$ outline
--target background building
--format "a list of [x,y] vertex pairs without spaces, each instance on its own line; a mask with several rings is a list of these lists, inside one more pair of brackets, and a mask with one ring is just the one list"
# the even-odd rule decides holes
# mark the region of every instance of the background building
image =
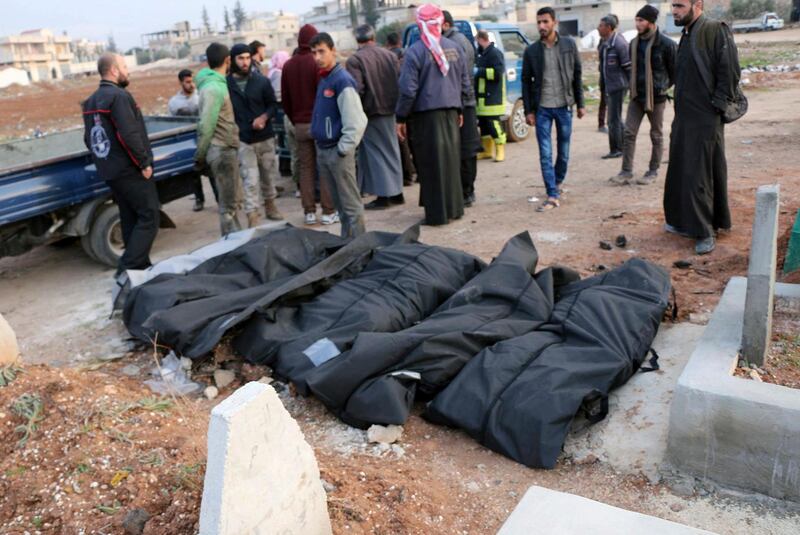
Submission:
[[[337,47],[342,50],[350,50],[355,49],[357,45],[353,36],[354,26],[351,14],[350,0],[328,0],[301,16],[301,24],[312,24],[321,32],[328,32],[333,38]],[[376,0],[375,13],[377,21],[375,30],[379,30],[383,27],[393,25],[403,26],[415,22],[415,9],[424,2],[415,2],[408,0]],[[479,0],[448,0],[438,3],[442,9],[450,11],[454,18],[476,20],[480,18],[481,10]],[[356,12],[356,26],[365,23],[364,6],[362,0],[353,0],[353,6]],[[483,0],[488,5],[508,0]]]
[[172,58],[184,57],[188,55],[189,45],[191,39],[203,35],[204,31],[198,28],[193,29],[188,21],[183,21],[174,24],[173,28],[145,34],[141,35],[142,45],[144,49],[149,50],[153,59],[159,59],[163,57],[174,57]]
[[250,14],[243,24],[240,30],[202,32],[198,35],[193,36],[188,42],[189,52],[192,58],[198,60],[204,57],[206,48],[213,42],[220,42],[230,47],[236,43],[249,43],[257,39],[266,45],[268,54],[281,50],[292,51],[295,47],[300,24],[300,19],[296,14],[280,12],[263,12]]
[[69,65],[74,58],[70,48],[71,40],[67,35],[54,35],[52,31],[45,29],[38,29],[0,38],[0,67],[12,67],[26,71],[31,81],[52,80],[62,79],[64,75],[69,73]]
[[601,18],[609,13],[613,13],[619,18],[620,24],[619,28],[623,32],[635,29],[634,22],[635,16],[639,9],[647,3],[659,8],[659,13],[658,25],[669,33],[677,32],[671,16],[671,3],[667,1],[615,0],[602,1],[584,0],[556,0],[551,2],[533,1],[521,1],[517,6],[517,21],[529,37],[536,38],[536,11],[542,7],[549,6],[553,7],[556,12],[559,23],[558,29],[561,34],[582,37],[596,28]]

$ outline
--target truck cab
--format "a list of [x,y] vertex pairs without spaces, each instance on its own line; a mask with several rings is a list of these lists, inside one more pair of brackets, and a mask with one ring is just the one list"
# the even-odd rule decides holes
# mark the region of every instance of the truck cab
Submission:
[[[524,108],[522,100],[522,91],[521,78],[523,54],[530,42],[526,35],[515,25],[502,23],[472,22],[465,20],[456,20],[455,25],[470,41],[475,49],[477,48],[475,37],[478,30],[484,30],[488,32],[490,39],[505,56],[507,93],[506,114],[504,118],[504,125],[509,139],[513,141],[522,141],[530,135],[530,129],[525,120]],[[403,47],[407,48],[419,39],[419,29],[414,23],[406,27],[403,34]]]

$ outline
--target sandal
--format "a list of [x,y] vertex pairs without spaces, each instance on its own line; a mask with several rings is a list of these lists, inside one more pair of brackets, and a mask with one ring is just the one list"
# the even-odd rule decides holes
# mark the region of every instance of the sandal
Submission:
[[548,198],[545,202],[540,205],[536,210],[538,212],[543,212],[551,210],[559,207],[560,205],[558,199],[554,198]]

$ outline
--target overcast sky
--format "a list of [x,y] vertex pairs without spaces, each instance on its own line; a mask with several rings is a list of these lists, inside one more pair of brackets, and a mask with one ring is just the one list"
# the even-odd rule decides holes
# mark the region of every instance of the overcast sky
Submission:
[[[0,17],[0,36],[18,33],[28,29],[48,28],[59,34],[65,29],[73,39],[84,37],[94,40],[105,40],[112,33],[119,48],[126,49],[141,44],[140,34],[170,28],[174,22],[187,20],[195,27],[201,27],[202,6],[206,6],[212,23],[222,28],[223,10],[226,5],[231,11],[237,0],[0,0],[3,11]],[[240,0],[246,12],[281,10],[301,14],[323,1],[319,0]]]

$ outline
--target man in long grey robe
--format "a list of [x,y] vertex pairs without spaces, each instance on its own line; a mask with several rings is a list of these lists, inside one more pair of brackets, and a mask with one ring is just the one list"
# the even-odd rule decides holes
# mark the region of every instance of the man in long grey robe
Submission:
[[395,54],[375,44],[375,31],[369,24],[358,26],[355,33],[360,49],[346,61],[346,68],[356,81],[364,110],[368,118],[367,128],[358,150],[358,180],[361,192],[378,196],[375,200],[365,205],[365,209],[383,209],[390,206],[404,203],[403,189],[403,175],[400,150],[396,134],[396,125],[394,113],[399,94],[398,81],[400,66]]

